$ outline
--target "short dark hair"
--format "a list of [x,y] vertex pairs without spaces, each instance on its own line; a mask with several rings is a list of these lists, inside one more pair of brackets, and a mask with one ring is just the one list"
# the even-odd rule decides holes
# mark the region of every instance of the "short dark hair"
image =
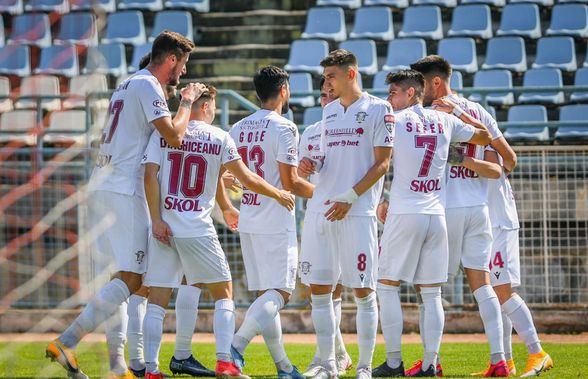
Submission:
[[145,68],[150,63],[151,57],[151,52],[148,53],[142,57],[139,63],[139,70],[141,70]]
[[253,79],[255,88],[257,95],[261,102],[264,102],[277,96],[282,86],[289,82],[289,76],[287,72],[281,68],[275,66],[269,65],[258,70],[255,74]]
[[151,61],[157,64],[162,63],[167,56],[174,54],[179,59],[183,57],[186,54],[190,53],[194,50],[195,46],[193,42],[179,33],[167,30],[163,30],[154,40],[151,52]]
[[415,96],[417,99],[421,99],[423,94],[425,84],[425,80],[423,74],[415,70],[411,69],[409,70],[401,70],[395,73],[389,73],[386,78],[386,85],[395,84],[401,87],[406,90],[412,86],[415,90]]
[[216,88],[212,85],[208,84],[205,84],[206,89],[202,94],[193,104],[193,108],[198,108],[204,102],[211,101],[209,100],[215,99],[218,92]]
[[411,69],[415,70],[421,73],[425,76],[438,76],[445,80],[449,80],[451,76],[452,72],[452,68],[449,62],[441,56],[437,55],[429,55],[410,65]]
[[357,59],[354,54],[346,50],[342,49],[338,49],[331,52],[325,58],[321,60],[320,65],[323,67],[329,67],[334,66],[343,67],[358,66]]
[[322,75],[320,78],[319,85],[319,91],[322,91],[323,87],[325,83],[325,79]]

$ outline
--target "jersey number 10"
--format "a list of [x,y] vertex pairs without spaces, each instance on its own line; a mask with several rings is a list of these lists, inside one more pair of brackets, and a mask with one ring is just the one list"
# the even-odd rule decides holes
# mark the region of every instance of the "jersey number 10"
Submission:
[[168,193],[177,197],[179,189],[186,198],[198,198],[204,191],[207,167],[207,161],[202,155],[194,154],[188,154],[184,157],[184,152],[168,152],[168,161],[170,161],[170,172]]

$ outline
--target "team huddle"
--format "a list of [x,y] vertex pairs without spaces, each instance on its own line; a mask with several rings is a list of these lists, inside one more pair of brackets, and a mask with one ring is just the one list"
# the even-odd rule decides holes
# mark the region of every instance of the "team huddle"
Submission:
[[[262,108],[234,125],[228,133],[212,126],[216,108],[216,88],[195,82],[181,89],[181,102],[173,119],[167,105],[166,86],[177,86],[194,44],[177,33],[165,31],[155,39],[148,65],[120,84],[112,96],[95,169],[89,182],[90,225],[106,225],[94,242],[102,261],[114,274],[64,333],[47,346],[47,357],[58,361],[72,378],[87,378],[77,364],[74,349],[83,337],[104,322],[109,350],[110,378],[163,378],[158,359],[165,313],[173,288],[179,288],[176,301],[176,347],[170,365],[171,372],[200,376],[247,378],[245,364],[246,348],[255,336],[262,335],[281,378],[337,378],[353,366],[341,337],[341,285],[352,289],[357,307],[356,322],[359,352],[355,377],[442,377],[439,351],[445,322],[440,287],[462,267],[478,305],[490,347],[489,367],[473,376],[502,377],[516,374],[510,343],[513,326],[528,348],[528,360],[522,376],[535,376],[553,366],[551,358],[542,348],[527,305],[512,289],[520,284],[517,210],[507,175],[516,167],[516,157],[494,120],[482,106],[450,92],[451,65],[440,56],[427,56],[404,70],[387,75],[389,90],[387,101],[361,91],[357,81],[357,58],[346,50],[335,50],[322,60],[321,96],[322,120],[310,126],[299,137],[297,125],[280,115],[287,111],[290,94],[287,72],[272,65],[257,70],[253,83]],[[317,347],[314,358],[303,374],[290,362],[283,345],[280,311],[288,302],[298,279],[309,288]],[[236,332],[230,269],[210,215],[217,202],[228,227],[239,232],[248,288],[258,294]],[[420,332],[424,348],[424,358],[405,370],[401,352],[403,320],[399,291],[402,282],[413,284],[418,295]],[[191,345],[200,294],[205,286],[215,300],[213,329],[216,342],[216,368],[210,371],[192,356]],[[294,196],[308,199],[299,253],[294,212]],[[371,369],[379,320],[385,341],[386,361]],[[239,185],[244,189],[239,211],[233,207],[224,186]],[[384,177],[392,165],[393,177],[389,191],[384,190]],[[127,337],[130,361],[127,366],[124,354]],[[385,225],[378,241],[378,219]]]

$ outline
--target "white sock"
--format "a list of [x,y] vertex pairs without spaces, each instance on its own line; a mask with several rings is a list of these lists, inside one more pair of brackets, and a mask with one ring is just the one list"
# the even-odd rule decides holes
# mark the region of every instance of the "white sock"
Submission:
[[166,311],[163,307],[155,304],[148,303],[144,324],[145,354],[146,371],[155,373],[159,371],[158,366],[158,359],[163,331],[163,322]]
[[[418,305],[419,317],[419,332],[421,340],[423,346],[425,346],[425,329],[424,325],[425,317],[425,308],[423,303],[422,302],[422,298],[421,301]],[[420,297],[420,293],[418,296]]]
[[127,310],[128,318],[128,327],[127,331],[128,345],[129,361],[132,369],[139,370],[145,368],[143,346],[143,323],[146,311],[147,301],[145,297],[133,294],[129,298]]
[[372,291],[369,295],[362,298],[355,297],[355,301],[357,306],[356,325],[358,338],[359,358],[357,366],[358,369],[365,367],[371,367],[371,364],[375,347],[378,321],[378,310],[376,293]]
[[272,322],[263,329],[261,333],[268,349],[272,357],[277,369],[286,372],[292,372],[293,367],[288,358],[283,344],[281,320],[279,312]]
[[317,344],[319,348],[320,360],[330,372],[336,372],[334,344],[335,330],[335,317],[332,299],[332,295],[330,294],[318,295],[311,295],[311,300],[312,306],[311,315],[317,339]]
[[118,308],[115,312],[104,324],[107,343],[109,354],[109,359],[110,371],[118,375],[124,375],[128,369],[125,359],[125,347],[127,332],[128,321],[127,308],[127,303],[125,300]]
[[95,297],[86,306],[82,312],[68,328],[64,332],[58,339],[68,348],[74,348],[85,335],[93,331],[102,323],[116,312],[121,304],[129,297],[130,293],[126,284],[121,280],[116,278],[112,280],[99,290]]
[[268,290],[254,301],[249,308],[247,312],[244,320],[241,326],[235,335],[233,341],[233,345],[242,355],[249,342],[265,328],[270,322],[274,322],[275,316],[284,305],[284,300],[280,293],[275,290]]
[[420,293],[423,301],[425,317],[424,323],[425,337],[425,353],[423,361],[423,370],[427,370],[431,364],[436,365],[437,359],[439,353],[444,324],[444,313],[441,300],[441,287],[422,287]]
[[342,313],[342,299],[341,298],[337,299],[333,299],[333,303],[335,318],[336,327],[335,332],[335,347],[336,355],[341,356],[346,354],[346,350],[343,338],[341,332],[340,328]]
[[230,299],[222,299],[215,302],[215,307],[213,324],[213,328],[216,344],[216,356],[217,360],[227,361],[231,361],[230,349],[235,329],[235,321],[234,302]]
[[500,305],[496,294],[490,285],[484,285],[473,292],[475,298],[478,303],[479,312],[482,319],[485,331],[490,347],[491,359],[491,363],[494,364],[504,359],[503,333],[503,329]]
[[179,360],[188,359],[192,354],[192,341],[197,319],[199,298],[201,294],[201,289],[193,286],[185,285],[180,285],[178,289],[176,300],[176,339],[174,357]]
[[387,366],[394,368],[399,367],[402,361],[401,354],[401,338],[403,330],[403,315],[400,300],[399,291],[399,287],[378,283],[377,286],[377,292],[380,308],[380,318],[382,333],[384,337],[387,357]]
[[531,313],[523,299],[517,294],[513,294],[502,306],[503,311],[507,314],[511,321],[513,326],[517,333],[527,346],[529,354],[535,354],[541,352],[542,348],[533,321]]
[[501,314],[503,323],[503,343],[505,351],[505,359],[508,360],[512,359],[512,323],[510,319],[507,314],[503,311]]

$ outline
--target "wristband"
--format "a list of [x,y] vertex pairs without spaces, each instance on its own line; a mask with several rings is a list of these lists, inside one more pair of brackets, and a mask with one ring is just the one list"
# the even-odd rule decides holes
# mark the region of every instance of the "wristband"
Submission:
[[452,111],[452,114],[457,117],[459,118],[464,112],[463,111],[459,106],[455,106]]
[[358,197],[357,193],[352,188],[350,189],[344,193],[335,196],[331,199],[329,199],[333,202],[342,202],[352,204]]

